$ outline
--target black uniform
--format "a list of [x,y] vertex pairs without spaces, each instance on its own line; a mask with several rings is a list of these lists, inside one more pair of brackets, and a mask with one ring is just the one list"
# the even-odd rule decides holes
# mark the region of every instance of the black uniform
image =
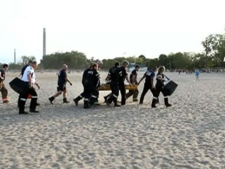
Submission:
[[157,101],[156,92],[153,85],[153,82],[155,75],[154,71],[150,70],[147,70],[144,75],[145,77],[145,81],[144,86],[140,99],[140,104],[142,104],[145,96],[148,90],[151,90],[152,94],[153,94],[152,107],[155,107],[156,101]]
[[60,71],[58,75],[58,81],[57,85],[58,83],[57,90],[58,91],[62,91],[66,90],[66,86],[67,80],[66,81],[67,77],[67,74],[65,70],[64,69],[60,70]]
[[97,89],[99,85],[100,81],[99,80],[99,76],[100,76],[96,69],[95,69],[89,68],[91,69],[88,69],[86,73],[87,73],[84,80],[84,99],[85,97],[84,102],[84,108],[89,108],[91,104],[92,106],[93,104],[97,98],[98,94]]
[[111,93],[110,97],[106,100],[107,104],[111,104],[113,100],[115,106],[119,106],[117,104],[117,100],[119,92],[119,85],[118,87],[119,83],[118,85],[119,81],[119,68],[116,66],[113,67],[109,70],[108,77],[110,77],[110,86],[112,94]]
[[125,105],[126,101],[126,91],[124,82],[127,75],[128,75],[124,66],[123,66],[119,68],[119,88],[121,95],[121,105]]
[[164,97],[164,102],[167,107],[171,106],[171,104],[169,104],[168,99],[168,94],[164,87],[164,82],[167,78],[166,77],[163,73],[158,73],[156,79],[156,97],[158,98],[161,91]]
[[[86,69],[83,73],[82,78],[82,82],[83,88],[85,85],[85,81],[87,80],[85,80],[87,76],[87,72],[91,69],[90,68]],[[79,96],[74,99],[74,101],[76,105],[77,107],[78,105],[79,100],[81,100],[85,95],[84,90]]]
[[[137,98],[139,92],[137,88],[136,90],[129,90],[129,91],[126,95],[126,99],[131,96],[133,95],[133,101],[138,101]],[[137,76],[137,70],[135,69],[131,72],[130,76],[130,80],[131,84],[136,85],[134,84],[137,82],[133,81],[133,76]]]

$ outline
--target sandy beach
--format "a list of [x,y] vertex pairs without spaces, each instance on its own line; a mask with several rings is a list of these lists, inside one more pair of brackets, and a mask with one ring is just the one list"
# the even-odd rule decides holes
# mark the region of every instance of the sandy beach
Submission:
[[[37,90],[39,97],[38,102],[42,105],[38,107],[40,114],[23,115],[19,115],[17,105],[18,94],[9,87],[8,82],[20,73],[7,72],[5,85],[6,83],[8,89],[10,102],[7,104],[0,103],[0,169],[117,169],[170,169],[174,168],[203,169],[221,169],[225,167],[225,74],[219,73],[206,73],[200,74],[200,81],[196,82],[194,74],[165,73],[179,85],[175,93],[168,99],[172,106],[167,109],[164,105],[162,93],[160,96],[160,103],[157,108],[152,109],[150,105],[152,97],[150,90],[146,96],[143,105],[139,105],[130,98],[127,101],[127,105],[120,107],[109,107],[103,103],[103,96],[109,92],[105,91],[100,93],[99,100],[102,104],[91,109],[84,109],[82,100],[77,107],[72,100],[82,92],[81,77],[83,72],[74,72],[67,74],[73,84],[72,86],[67,85],[69,104],[62,104],[62,95],[56,98],[52,106],[47,99],[56,92],[57,82],[56,72],[48,73],[36,73],[36,78],[42,89]],[[106,78],[106,72],[100,72],[102,80]],[[142,91],[144,82],[139,87],[139,98]],[[139,72],[138,79],[142,78],[143,72]],[[30,101],[28,99],[27,107]]]

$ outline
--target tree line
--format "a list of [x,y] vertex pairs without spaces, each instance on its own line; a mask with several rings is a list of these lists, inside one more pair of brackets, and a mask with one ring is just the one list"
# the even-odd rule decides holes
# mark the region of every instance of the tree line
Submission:
[[[202,41],[203,51],[202,53],[195,53],[185,52],[171,53],[167,55],[165,54],[161,54],[156,58],[146,58],[143,54],[137,57],[133,56],[127,57],[118,57],[111,59],[105,59],[101,60],[92,58],[88,60],[85,54],[77,51],[66,52],[62,53],[58,52],[43,56],[43,58],[40,62],[39,67],[41,69],[57,69],[61,68],[62,64],[66,63],[70,69],[85,69],[91,62],[95,62],[99,63],[102,69],[108,69],[113,66],[116,61],[122,63],[123,60],[128,60],[129,62],[141,65],[144,65],[151,68],[157,66],[157,67],[163,65],[168,69],[177,69],[212,68],[225,67],[225,61],[224,63],[225,53],[225,34],[211,34],[206,37],[204,41]],[[29,60],[35,60],[35,56],[22,56],[22,63],[13,64],[15,63],[10,63],[10,69],[21,69],[24,64]]]

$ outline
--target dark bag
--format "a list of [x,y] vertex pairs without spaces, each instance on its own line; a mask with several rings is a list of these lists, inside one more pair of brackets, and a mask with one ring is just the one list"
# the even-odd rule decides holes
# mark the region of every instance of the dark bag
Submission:
[[172,94],[176,89],[178,85],[179,84],[177,84],[173,81],[169,79],[165,74],[164,77],[166,77],[167,81],[164,82],[164,90],[166,91],[167,95],[170,95],[168,96],[172,95]]
[[9,83],[10,87],[16,92],[19,94],[20,94],[27,91],[29,88],[29,83],[27,83],[23,81],[17,77],[16,77],[10,82]]
[[176,89],[178,85],[178,83],[177,85],[174,81],[170,80],[164,87],[164,89],[169,96],[172,95],[172,94]]

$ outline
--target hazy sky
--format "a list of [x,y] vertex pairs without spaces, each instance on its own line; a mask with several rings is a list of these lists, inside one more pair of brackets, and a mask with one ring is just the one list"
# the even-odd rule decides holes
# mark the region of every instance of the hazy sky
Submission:
[[142,54],[149,58],[154,58],[163,53],[168,54],[172,52],[199,52],[203,51],[201,43],[209,34],[216,33],[224,33],[225,23],[225,19],[224,0],[0,0],[0,62],[13,62],[14,50],[16,48],[17,62],[22,55],[31,56],[35,56],[38,60],[42,58],[43,52],[43,28],[46,28],[47,48],[45,53],[50,54],[56,52],[65,52],[74,50],[85,53],[89,59],[92,57],[102,59],[123,56],[138,56]]

